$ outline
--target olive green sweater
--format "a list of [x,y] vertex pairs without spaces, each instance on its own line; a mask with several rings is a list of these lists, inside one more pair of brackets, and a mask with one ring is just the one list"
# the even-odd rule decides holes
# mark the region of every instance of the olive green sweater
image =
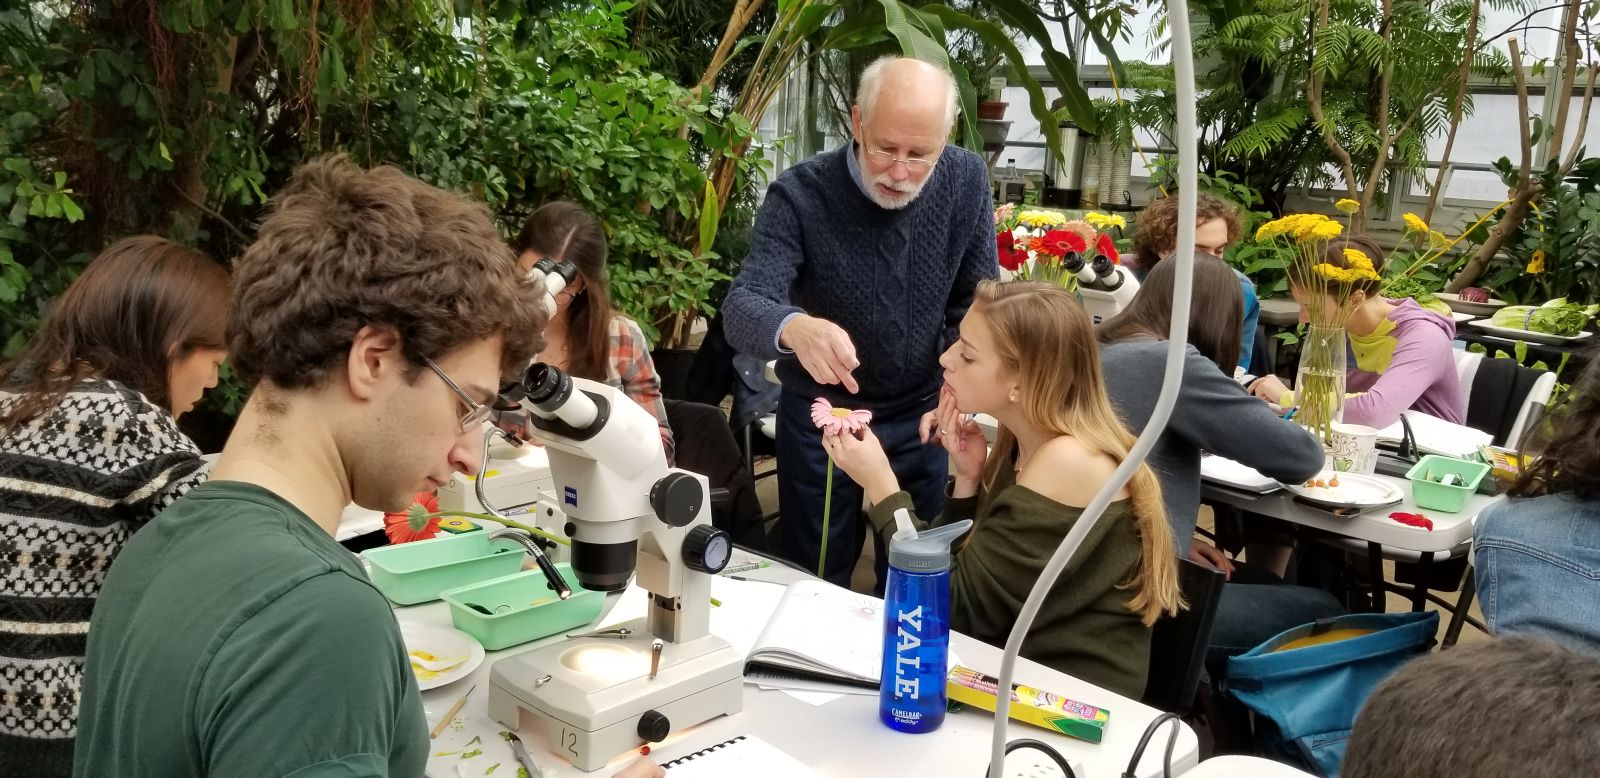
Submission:
[[[1129,501],[1112,503],[1052,588],[1021,648],[1021,656],[1136,700],[1144,693],[1152,632],[1126,604],[1134,592],[1118,587],[1134,578],[1141,559],[1141,547]],[[951,574],[951,628],[996,646],[1003,646],[1028,595],[1051,555],[1082,513],[1082,508],[1064,505],[1014,483],[1013,468],[1003,465],[982,516],[978,516],[980,498],[948,498],[944,514],[930,526],[977,518],[975,531],[954,557]],[[870,517],[887,544],[894,532],[894,512],[902,507],[916,517],[911,496],[902,490],[871,508]],[[919,529],[930,525],[916,519]]]

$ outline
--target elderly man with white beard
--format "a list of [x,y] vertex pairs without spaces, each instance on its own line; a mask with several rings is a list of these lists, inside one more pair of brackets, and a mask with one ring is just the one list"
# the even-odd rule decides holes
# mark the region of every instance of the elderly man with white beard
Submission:
[[[836,583],[848,586],[865,534],[860,532],[862,489],[841,474],[833,473],[831,502],[827,501],[829,462],[810,412],[817,398],[836,407],[867,410],[900,483],[912,494],[919,515],[939,515],[944,497],[947,457],[937,442],[920,440],[920,416],[936,407],[942,380],[937,357],[954,342],[978,281],[999,275],[987,167],[977,154],[945,145],[957,114],[958,91],[949,72],[919,60],[886,57],[864,70],[852,114],[853,143],[790,167],[771,184],[756,219],[749,254],[723,305],[727,340],[742,353],[778,360],[777,371],[784,389],[778,411],[777,450],[781,518],[776,537],[777,552],[795,562]],[[878,589],[883,587],[885,553],[878,553]],[[824,561],[824,502],[830,506]]]

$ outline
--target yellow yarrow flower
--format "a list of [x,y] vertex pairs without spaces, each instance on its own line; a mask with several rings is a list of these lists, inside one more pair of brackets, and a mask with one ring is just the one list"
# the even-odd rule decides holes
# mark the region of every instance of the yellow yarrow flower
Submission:
[[1281,236],[1289,231],[1289,221],[1291,217],[1284,217],[1263,224],[1259,227],[1255,237],[1258,242],[1265,242]]
[[1347,270],[1325,262],[1314,266],[1313,271],[1321,276],[1330,280],[1342,282],[1347,281]]
[[1403,220],[1406,226],[1408,232],[1413,232],[1428,233],[1431,231],[1427,223],[1413,213],[1408,212],[1403,215]]
[[1354,283],[1365,281],[1379,280],[1379,276],[1370,268],[1365,269],[1353,267],[1349,268],[1341,268],[1326,262],[1315,265],[1313,269],[1317,274],[1330,280],[1342,283]]
[[1330,240],[1343,232],[1343,225],[1325,216],[1318,214],[1302,214],[1301,219],[1295,226],[1294,231],[1296,240],[1303,244]]
[[1430,245],[1432,249],[1444,249],[1449,247],[1452,243],[1450,238],[1441,232],[1437,231],[1430,231],[1429,235]]
[[1345,214],[1351,215],[1360,210],[1360,203],[1355,200],[1347,198],[1339,199],[1335,204],[1335,208]]
[[1357,249],[1349,248],[1343,249],[1343,256],[1350,267],[1354,269],[1368,271],[1374,271],[1374,266],[1372,260],[1363,252]]
[[1537,249],[1532,255],[1530,261],[1526,267],[1526,272],[1530,274],[1541,274],[1545,272],[1546,255],[1543,249]]
[[1271,240],[1284,235],[1293,235],[1301,222],[1301,213],[1293,213],[1273,220],[1256,229],[1256,240]]

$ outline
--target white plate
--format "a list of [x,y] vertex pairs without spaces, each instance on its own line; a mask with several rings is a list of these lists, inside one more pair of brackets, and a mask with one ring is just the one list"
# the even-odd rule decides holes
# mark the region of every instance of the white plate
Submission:
[[420,650],[441,659],[452,659],[456,657],[465,657],[464,661],[453,667],[432,675],[413,666],[413,670],[417,675],[419,689],[424,691],[443,686],[469,676],[484,660],[485,652],[482,646],[468,634],[454,628],[411,622],[400,622],[399,626],[408,652]]
[[1451,318],[1458,324],[1463,323],[1481,318],[1480,316],[1473,314],[1456,311],[1451,311]]
[[1436,293],[1435,296],[1446,303],[1454,311],[1481,316],[1492,316],[1498,309],[1508,305],[1505,301],[1493,298],[1487,303],[1470,302],[1461,300],[1457,293]]
[[1326,506],[1342,508],[1371,508],[1394,504],[1404,499],[1404,492],[1395,482],[1372,475],[1325,470],[1310,480],[1320,479],[1326,481],[1336,477],[1340,483],[1338,487],[1308,487],[1303,484],[1285,484],[1285,489],[1311,502]]
[[1470,325],[1496,335],[1513,340],[1521,340],[1552,345],[1562,345],[1582,340],[1593,335],[1592,331],[1583,331],[1575,336],[1562,336],[1516,328],[1503,327],[1487,324],[1488,320],[1470,321]]

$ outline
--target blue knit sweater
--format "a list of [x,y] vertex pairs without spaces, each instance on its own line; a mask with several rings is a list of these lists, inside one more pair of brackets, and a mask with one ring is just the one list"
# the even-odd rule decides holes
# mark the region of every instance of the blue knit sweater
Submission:
[[[847,160],[854,147],[846,146],[790,167],[771,185],[755,222],[749,254],[723,305],[725,336],[738,351],[765,359],[781,358],[776,371],[786,390],[852,407],[891,413],[934,393],[942,380],[937,358],[954,341],[978,281],[999,276],[987,167],[973,152],[947,146],[920,195],[903,210],[884,209],[870,200],[851,177]],[[792,356],[780,354],[775,338],[786,315],[802,312],[836,323],[849,334],[861,365],[853,372],[861,391],[852,397],[841,386],[820,387]]]

